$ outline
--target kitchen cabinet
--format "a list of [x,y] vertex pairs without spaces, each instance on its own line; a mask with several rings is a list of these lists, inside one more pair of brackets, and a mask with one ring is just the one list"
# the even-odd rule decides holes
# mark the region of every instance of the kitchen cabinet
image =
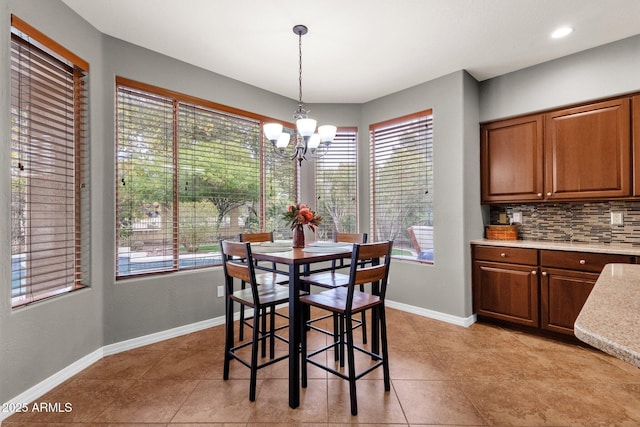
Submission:
[[625,255],[540,250],[540,276],[541,328],[546,330],[573,335],[573,326],[578,315],[605,265],[609,263],[634,263],[636,257]]
[[524,117],[487,124],[481,127],[481,195],[483,203],[507,202],[516,201],[538,201],[542,198],[543,184],[543,115],[532,115]]
[[[631,101],[629,97],[611,100],[489,123],[481,125],[481,200],[483,204],[522,202],[601,200],[629,197],[633,194],[632,170],[633,160],[631,145]],[[636,122],[640,122],[639,97],[634,100]],[[640,176],[636,175],[634,183],[640,197]],[[636,148],[640,157],[640,148]]]
[[474,311],[479,319],[490,319],[509,324],[524,325],[537,329],[567,335],[573,335],[573,325],[604,266],[610,263],[635,263],[636,258],[632,255],[555,250],[472,244],[472,282]]
[[539,325],[538,302],[539,295],[538,286],[538,255],[537,250],[533,249],[473,246],[473,278],[474,308],[477,315],[514,323],[537,327]]
[[631,102],[632,106],[632,135],[633,157],[633,182],[634,180],[633,197],[640,197],[640,94],[633,97]]
[[602,102],[550,112],[545,115],[544,157],[545,176],[544,183],[545,198],[553,200],[600,199],[631,196],[631,173],[630,102],[629,97],[610,101]]

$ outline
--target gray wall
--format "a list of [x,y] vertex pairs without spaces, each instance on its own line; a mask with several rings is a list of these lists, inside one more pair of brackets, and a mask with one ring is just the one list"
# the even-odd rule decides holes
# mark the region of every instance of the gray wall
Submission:
[[640,90],[640,35],[588,50],[482,82],[480,86],[480,121],[486,121],[578,103]]
[[[431,108],[433,109],[434,148],[434,242],[435,264],[429,265],[406,261],[394,261],[391,268],[388,298],[392,301],[465,318],[471,315],[471,311],[468,240],[482,237],[482,218],[478,183],[479,169],[479,139],[477,83],[463,70],[437,79],[373,101],[364,105],[360,129],[359,176],[362,182],[368,183],[369,172],[368,129],[369,124]],[[369,185],[363,185],[359,187],[362,211],[363,223],[369,229]],[[474,184],[466,189],[469,182]]]
[[[5,402],[76,361],[103,346],[103,292],[105,288],[104,271],[112,271],[101,260],[101,238],[105,233],[105,220],[113,210],[113,204],[101,197],[101,189],[105,180],[105,166],[97,149],[104,145],[104,129],[111,125],[101,120],[104,96],[103,87],[101,35],[60,2],[41,0],[12,0],[0,2],[0,98],[0,131],[3,143],[0,153],[0,218],[5,219],[0,222],[0,287],[0,402]],[[90,102],[92,150],[91,163],[93,253],[99,255],[92,259],[92,281],[91,288],[12,311],[10,301],[10,225],[8,219],[10,215],[10,90],[9,70],[10,66],[9,41],[10,16],[12,12],[90,63]]]

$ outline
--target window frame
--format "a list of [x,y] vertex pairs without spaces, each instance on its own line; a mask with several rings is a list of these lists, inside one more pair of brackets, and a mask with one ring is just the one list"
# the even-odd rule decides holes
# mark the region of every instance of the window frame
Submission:
[[[369,125],[370,149],[370,181],[371,237],[373,241],[389,239],[394,239],[394,257],[412,261],[432,263],[434,258],[433,231],[433,143],[433,109],[429,109],[373,124]],[[399,147],[407,150],[402,159],[396,161],[400,163],[405,162],[407,157],[413,155],[424,156],[424,174],[420,168],[408,168],[406,163],[389,169],[394,183],[393,192],[399,196],[402,202],[378,203],[378,198],[383,196],[376,190],[383,184],[379,181],[383,165],[393,166],[391,162]],[[378,207],[390,205],[402,219],[400,228],[396,231],[387,231],[393,235],[380,236],[379,227],[384,221],[378,218]],[[410,224],[404,223],[409,216],[429,224]],[[425,244],[429,247],[422,248],[419,241],[423,237],[415,235],[424,233]],[[426,226],[423,230],[410,230],[415,226]],[[414,185],[411,184],[424,179],[424,184]],[[413,206],[405,200],[417,201]],[[420,212],[423,208],[428,212]],[[389,162],[382,161],[390,158]],[[397,145],[400,141],[404,145]],[[386,190],[389,195],[391,190]],[[389,222],[398,223],[394,220]]]
[[[11,105],[12,127],[11,137],[12,213],[12,259],[11,306],[15,309],[89,286],[91,270],[89,159],[89,108],[88,97],[89,63],[16,16],[11,14]],[[48,217],[44,234],[42,224],[38,225],[38,210]],[[23,215],[24,210],[13,205],[17,197],[28,214]],[[22,231],[22,223],[35,227],[31,232]],[[60,182],[55,191],[44,182]],[[18,292],[14,295],[14,274],[18,282]],[[14,191],[14,177],[17,189],[27,189],[28,193]],[[22,49],[28,54],[28,62],[24,63]]]
[[[118,98],[119,88],[124,87],[144,92],[173,100],[179,109],[182,103],[220,112],[232,116],[256,122],[259,129],[260,154],[258,175],[260,190],[258,202],[259,210],[257,217],[259,225],[258,229],[254,229],[250,231],[266,231],[267,226],[271,227],[270,231],[275,231],[272,223],[267,224],[267,208],[276,209],[268,205],[267,194],[268,190],[267,169],[267,162],[277,162],[275,154],[271,160],[267,158],[272,150],[271,143],[263,136],[263,124],[275,121],[269,117],[199,98],[122,77],[116,76],[115,83],[116,103],[115,107],[116,113],[116,152],[119,148]],[[139,273],[122,275],[118,273],[118,260],[116,260],[116,280],[122,280],[140,276],[167,274],[180,271],[219,266],[219,263],[210,264],[186,268],[181,268],[179,263],[174,262],[172,268]],[[285,166],[291,165],[295,172],[293,181],[287,184],[292,185],[292,200],[281,201],[283,213],[287,204],[297,201],[299,197],[299,169],[294,161],[287,159],[281,159],[286,162]],[[116,203],[114,215],[116,219],[115,224],[116,242],[118,241],[119,225],[117,220],[118,216],[119,187],[118,157],[116,153]],[[174,223],[174,250],[171,256],[175,258],[180,256],[177,250],[179,243],[179,234],[178,216],[174,215],[173,219]],[[174,147],[174,163],[173,176],[177,179],[177,164],[180,160]],[[178,130],[174,129],[173,146],[179,144]],[[293,124],[276,120],[288,128],[294,128]],[[116,244],[116,258],[119,246]],[[174,202],[174,212],[178,207]],[[175,115],[180,115],[179,110]]]

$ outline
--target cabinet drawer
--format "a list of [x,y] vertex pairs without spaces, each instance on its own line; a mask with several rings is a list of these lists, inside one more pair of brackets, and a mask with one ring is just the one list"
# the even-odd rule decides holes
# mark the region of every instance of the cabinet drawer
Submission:
[[547,250],[540,250],[540,263],[542,267],[551,267],[588,272],[600,273],[606,264],[613,263],[634,263],[636,257],[629,255],[621,255],[581,252],[571,252]]
[[534,249],[488,246],[475,246],[475,259],[481,260],[501,262],[517,264],[522,264],[537,265],[538,261],[538,251]]

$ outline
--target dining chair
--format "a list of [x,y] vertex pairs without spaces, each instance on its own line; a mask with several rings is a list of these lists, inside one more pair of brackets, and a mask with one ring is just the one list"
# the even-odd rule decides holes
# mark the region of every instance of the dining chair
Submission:
[[[234,242],[223,239],[220,243],[225,277],[225,295],[226,301],[225,349],[223,379],[228,380],[231,360],[235,359],[244,365],[250,368],[250,383],[249,398],[251,402],[255,400],[256,391],[257,371],[262,368],[287,358],[289,354],[275,357],[275,342],[276,338],[288,343],[287,339],[276,334],[275,319],[276,305],[288,302],[289,298],[289,287],[276,284],[270,286],[258,285],[255,272],[255,266],[249,242]],[[234,301],[242,306],[254,309],[251,340],[235,344],[234,321],[234,314],[233,309]],[[258,356],[258,348],[261,341],[264,346],[268,339],[270,348],[269,360],[259,363]],[[238,351],[250,345],[250,360],[246,360]],[[242,289],[235,290],[233,283],[237,280],[245,283],[250,286]],[[260,319],[269,316],[269,324],[267,328],[260,327]]]
[[[344,259],[332,261],[331,269],[329,271],[317,273],[301,277],[301,282],[309,287],[311,285],[329,289],[347,286],[349,282],[349,274],[338,271],[350,266],[344,263]],[[339,325],[338,326],[339,317],[333,313],[311,319],[307,323],[308,326],[314,329],[329,335],[333,335],[335,341],[338,337]],[[367,243],[368,236],[367,233],[337,233],[334,237],[334,242],[349,243]],[[321,321],[329,317],[333,317],[333,332],[328,331],[313,324]],[[354,325],[354,327],[362,327],[363,343],[367,343],[366,315],[363,311],[361,320]],[[364,291],[364,285],[361,285],[359,290]],[[336,361],[340,355],[336,352]]]
[[[309,352],[307,348],[307,335],[312,332],[303,327],[301,345],[302,359],[301,374],[303,387],[307,387],[307,364],[310,363],[349,382],[351,413],[357,415],[356,381],[380,366],[383,368],[384,386],[385,391],[390,391],[390,381],[385,306],[385,300],[393,241],[385,241],[376,243],[355,244],[352,252],[348,286],[335,288],[317,293],[300,296],[301,304],[335,313],[343,319],[338,341]],[[372,336],[372,340],[380,345],[371,345],[371,350],[355,344],[353,330],[353,315],[372,309],[372,330],[379,330],[379,336]],[[314,357],[331,349],[337,352],[346,347],[347,368],[345,374],[343,369],[329,365],[328,358],[324,357],[314,359]],[[355,361],[355,350],[371,357],[372,361],[363,369],[356,370]],[[359,291],[355,287],[371,282],[371,293]],[[369,261],[363,265],[363,261]]]
[[[281,284],[288,283],[288,276],[276,272],[276,264],[272,263],[270,272],[266,272],[256,273],[256,281],[258,285],[267,286],[272,286],[276,284]],[[242,242],[258,243],[273,242],[273,232],[255,232],[253,233],[239,233],[238,240]],[[241,306],[240,313],[240,322],[239,339],[244,340],[244,325],[251,327],[252,322],[246,319],[245,318],[245,313],[244,306]],[[276,313],[277,315],[288,318],[286,315],[280,313]],[[241,285],[242,290],[247,286],[244,282]],[[263,346],[262,356],[264,356],[265,351]],[[259,268],[257,261],[255,265]],[[262,321],[267,321],[264,317]]]

